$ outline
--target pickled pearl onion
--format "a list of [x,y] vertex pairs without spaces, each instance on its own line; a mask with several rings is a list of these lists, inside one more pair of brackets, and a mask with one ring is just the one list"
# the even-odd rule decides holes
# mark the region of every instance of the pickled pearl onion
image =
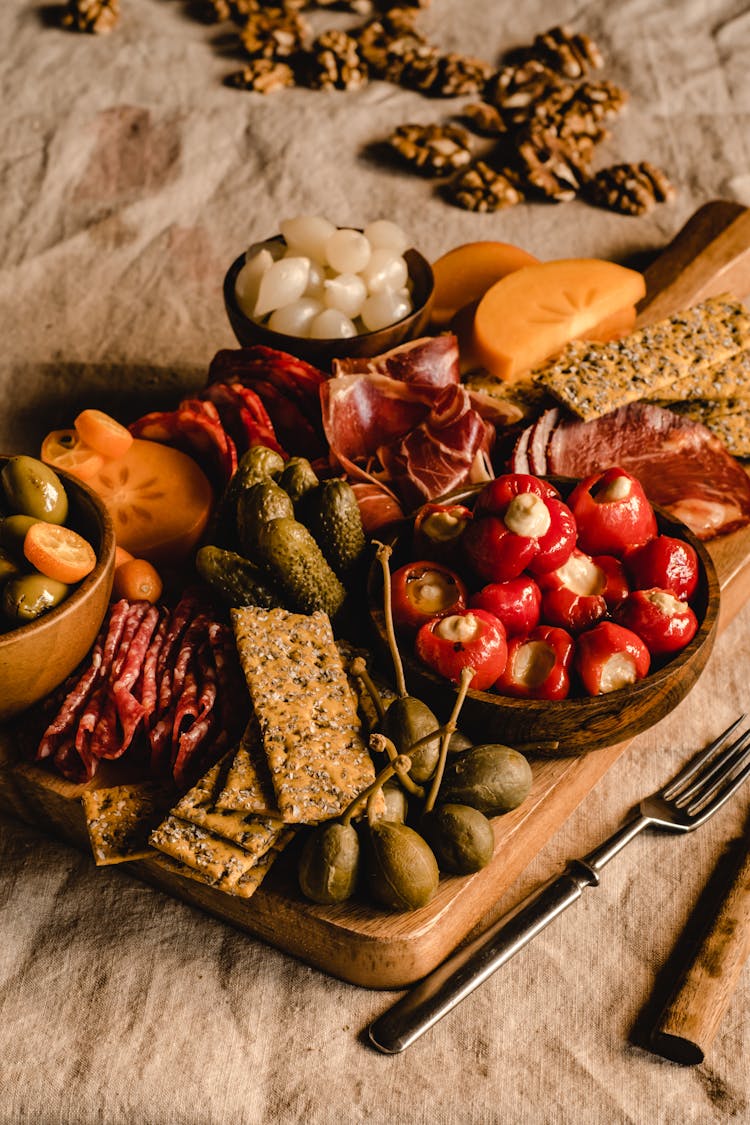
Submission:
[[272,264],[274,259],[268,250],[262,249],[247,259],[238,273],[235,282],[235,291],[239,307],[249,316],[253,316],[257,301],[259,289],[262,277]]
[[298,300],[290,303],[274,311],[268,321],[268,327],[272,330],[283,334],[307,339],[313,319],[324,309],[322,303],[318,300],[311,297],[303,297]]
[[315,317],[310,326],[310,338],[323,339],[341,339],[353,337],[357,334],[355,325],[351,320],[338,310],[329,307]]
[[391,250],[398,255],[402,255],[410,245],[408,237],[400,226],[390,220],[378,219],[365,226],[364,234],[373,248],[385,248]]
[[411,311],[411,301],[402,295],[388,290],[382,290],[368,297],[362,306],[361,318],[368,331],[375,331],[387,327],[401,319]]
[[368,264],[361,272],[361,276],[371,294],[387,289],[394,290],[399,290],[405,286],[408,279],[408,268],[404,258],[385,248],[378,248],[373,250]]
[[257,318],[300,298],[304,293],[309,277],[309,259],[301,258],[284,258],[272,264],[262,276],[258,293],[258,297],[253,315]]
[[348,317],[353,318],[359,315],[363,304],[367,296],[367,289],[364,280],[356,274],[340,273],[335,277],[324,281],[324,288],[323,303],[330,308],[337,309]]
[[367,266],[371,253],[371,245],[361,232],[348,228],[341,228],[333,233],[325,244],[325,250],[326,260],[333,269],[340,273],[359,273]]
[[324,250],[326,242],[336,230],[334,224],[322,217],[315,215],[301,215],[292,218],[283,220],[280,225],[280,231],[288,245],[293,246],[303,255],[320,262],[324,262]]

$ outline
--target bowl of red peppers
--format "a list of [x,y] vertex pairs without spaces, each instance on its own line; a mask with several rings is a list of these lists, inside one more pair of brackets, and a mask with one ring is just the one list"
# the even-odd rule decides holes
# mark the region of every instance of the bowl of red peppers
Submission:
[[[638,480],[615,465],[578,482],[510,473],[426,504],[398,530],[393,543],[389,606],[410,689],[441,714],[450,709],[463,668],[470,667],[474,675],[461,715],[462,730],[473,740],[504,743],[548,757],[578,755],[632,738],[660,720],[684,698],[702,671],[713,647],[719,608],[719,584],[710,554],[686,526],[649,503]],[[369,578],[369,612],[376,642],[385,646],[387,634],[381,569],[375,566]]]

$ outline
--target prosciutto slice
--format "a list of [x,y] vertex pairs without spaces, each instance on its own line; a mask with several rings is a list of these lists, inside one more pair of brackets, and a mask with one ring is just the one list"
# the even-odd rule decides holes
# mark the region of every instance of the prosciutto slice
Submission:
[[457,384],[460,380],[458,343],[455,335],[447,333],[436,337],[422,337],[398,346],[378,356],[335,360],[333,364],[333,376],[352,375],[382,375],[399,382],[436,390],[451,384]]
[[611,465],[618,465],[633,473],[642,484],[650,500],[668,511],[688,525],[698,538],[705,540],[728,533],[750,523],[750,479],[742,467],[707,428],[696,422],[649,403],[636,402],[588,423],[568,418],[559,421],[551,428],[546,444],[546,472],[553,475],[581,477]]

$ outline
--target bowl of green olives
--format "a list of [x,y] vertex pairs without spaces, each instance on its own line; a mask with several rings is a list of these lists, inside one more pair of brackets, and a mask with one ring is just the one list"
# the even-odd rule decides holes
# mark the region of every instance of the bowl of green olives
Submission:
[[[106,612],[113,580],[115,556],[115,531],[102,501],[86,485],[64,472],[54,471],[33,457],[0,455],[0,722],[8,721],[39,702],[73,671],[92,646]],[[32,564],[23,549],[30,526],[43,524],[55,551],[57,542],[59,557],[51,566],[40,559],[43,570]],[[90,568],[84,578],[75,580],[77,561],[68,555],[80,546],[85,553],[92,552]],[[67,581],[45,574],[45,570],[63,574]]]

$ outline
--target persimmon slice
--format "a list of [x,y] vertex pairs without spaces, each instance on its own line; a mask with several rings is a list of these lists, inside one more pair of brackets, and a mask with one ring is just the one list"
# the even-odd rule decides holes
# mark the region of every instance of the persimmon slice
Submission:
[[434,327],[442,329],[447,327],[458,310],[482,297],[492,285],[515,270],[539,262],[534,256],[522,249],[511,244],[490,240],[472,242],[458,246],[447,252],[432,263],[434,279],[434,289],[431,320]]
[[559,351],[571,340],[585,336],[587,332],[619,311],[636,304],[646,294],[643,274],[602,259],[563,259],[526,266],[507,275],[490,288],[480,301],[474,319],[474,344],[481,361],[490,372],[500,378],[511,381],[539,365]]
[[128,429],[111,416],[100,410],[90,408],[81,412],[76,418],[74,423],[75,429],[84,443],[106,458],[119,458],[125,454],[135,440]]
[[118,545],[139,559],[144,558],[156,566],[180,564],[199,540],[207,524],[212,507],[213,495],[210,483],[196,462],[181,451],[154,441],[134,439],[127,452],[120,459],[107,461],[88,483],[102,498],[112,519]]
[[47,577],[68,584],[79,582],[94,569],[96,562],[96,555],[91,545],[81,536],[70,528],[41,521],[32,525],[25,534],[23,549],[26,559],[33,567]]
[[104,462],[102,455],[83,442],[75,429],[62,429],[51,432],[44,438],[41,449],[41,460],[54,468],[69,472],[86,483],[102,466]]

